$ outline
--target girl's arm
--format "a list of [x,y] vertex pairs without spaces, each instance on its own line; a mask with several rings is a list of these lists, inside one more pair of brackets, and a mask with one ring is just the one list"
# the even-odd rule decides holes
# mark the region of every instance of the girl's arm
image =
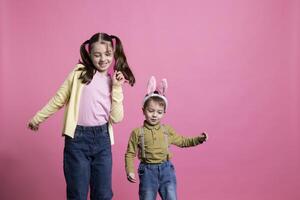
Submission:
[[40,123],[41,123],[57,111],[64,106],[69,99],[71,91],[71,88],[75,71],[74,69],[69,75],[62,85],[60,87],[56,93],[44,107],[39,111],[36,114],[30,121],[28,125],[29,128],[33,130],[37,130]]
[[122,121],[124,115],[123,106],[123,95],[122,86],[125,80],[125,79],[122,73],[120,72],[115,72],[113,76],[112,85],[112,102],[110,114],[110,119],[112,123],[117,123],[121,121]]

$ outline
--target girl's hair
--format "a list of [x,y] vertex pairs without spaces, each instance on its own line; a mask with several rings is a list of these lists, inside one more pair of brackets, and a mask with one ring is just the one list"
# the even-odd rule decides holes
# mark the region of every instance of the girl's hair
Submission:
[[[78,63],[85,65],[83,66],[85,67],[77,69],[83,71],[80,76],[79,79],[81,79],[82,83],[87,84],[89,84],[97,70],[93,64],[89,53],[91,50],[95,42],[100,42],[105,44],[109,43],[114,49],[114,57],[115,61],[114,70],[117,71],[121,71],[123,74],[126,80],[128,80],[130,85],[133,86],[135,82],[135,78],[127,62],[127,60],[123,50],[123,47],[121,41],[118,37],[113,35],[109,35],[105,33],[96,33],[88,40],[83,43],[80,48],[81,59]],[[88,50],[87,52],[86,45],[88,45]],[[115,47],[114,44],[113,39],[114,41],[115,39]]]

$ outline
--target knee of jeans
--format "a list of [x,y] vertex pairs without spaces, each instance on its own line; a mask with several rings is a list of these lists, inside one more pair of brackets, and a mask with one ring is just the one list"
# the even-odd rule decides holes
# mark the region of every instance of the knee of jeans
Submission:
[[140,198],[140,199],[145,200],[152,200],[156,199],[157,191],[146,189],[148,190],[140,190],[139,194]]
[[177,198],[176,184],[169,184],[164,190],[160,190],[160,194],[167,199],[174,200],[178,199]]

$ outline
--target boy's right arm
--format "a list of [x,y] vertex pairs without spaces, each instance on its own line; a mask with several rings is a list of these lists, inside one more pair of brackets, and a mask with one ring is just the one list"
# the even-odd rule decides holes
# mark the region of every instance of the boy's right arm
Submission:
[[126,149],[125,158],[125,164],[127,179],[131,182],[136,182],[134,170],[134,159],[136,156],[138,149],[138,136],[136,132],[137,131],[132,131],[130,138],[128,142],[127,151]]
[[54,97],[52,97],[48,103],[39,111],[35,114],[35,115],[30,121],[28,125],[28,128],[35,131],[38,129],[40,123],[41,123],[57,111],[64,106],[69,99],[71,91],[71,88],[75,71],[74,69],[68,76],[67,78],[57,91]]

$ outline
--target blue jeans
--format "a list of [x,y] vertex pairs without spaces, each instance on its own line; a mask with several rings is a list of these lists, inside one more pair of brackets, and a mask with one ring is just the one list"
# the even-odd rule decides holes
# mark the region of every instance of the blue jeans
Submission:
[[107,123],[106,125],[89,127],[81,126],[76,127],[74,138],[65,136],[64,159],[64,171],[67,187],[67,200],[86,200],[88,195],[88,191],[90,187],[90,200],[111,200],[113,195],[112,190],[112,156],[110,140]]
[[176,200],[177,198],[176,185],[176,177],[174,168],[173,164],[169,161],[167,161],[161,164],[150,164],[140,163],[138,170],[140,182],[139,187],[139,196],[140,200],[156,200],[157,193],[159,193],[160,197],[164,200]]

